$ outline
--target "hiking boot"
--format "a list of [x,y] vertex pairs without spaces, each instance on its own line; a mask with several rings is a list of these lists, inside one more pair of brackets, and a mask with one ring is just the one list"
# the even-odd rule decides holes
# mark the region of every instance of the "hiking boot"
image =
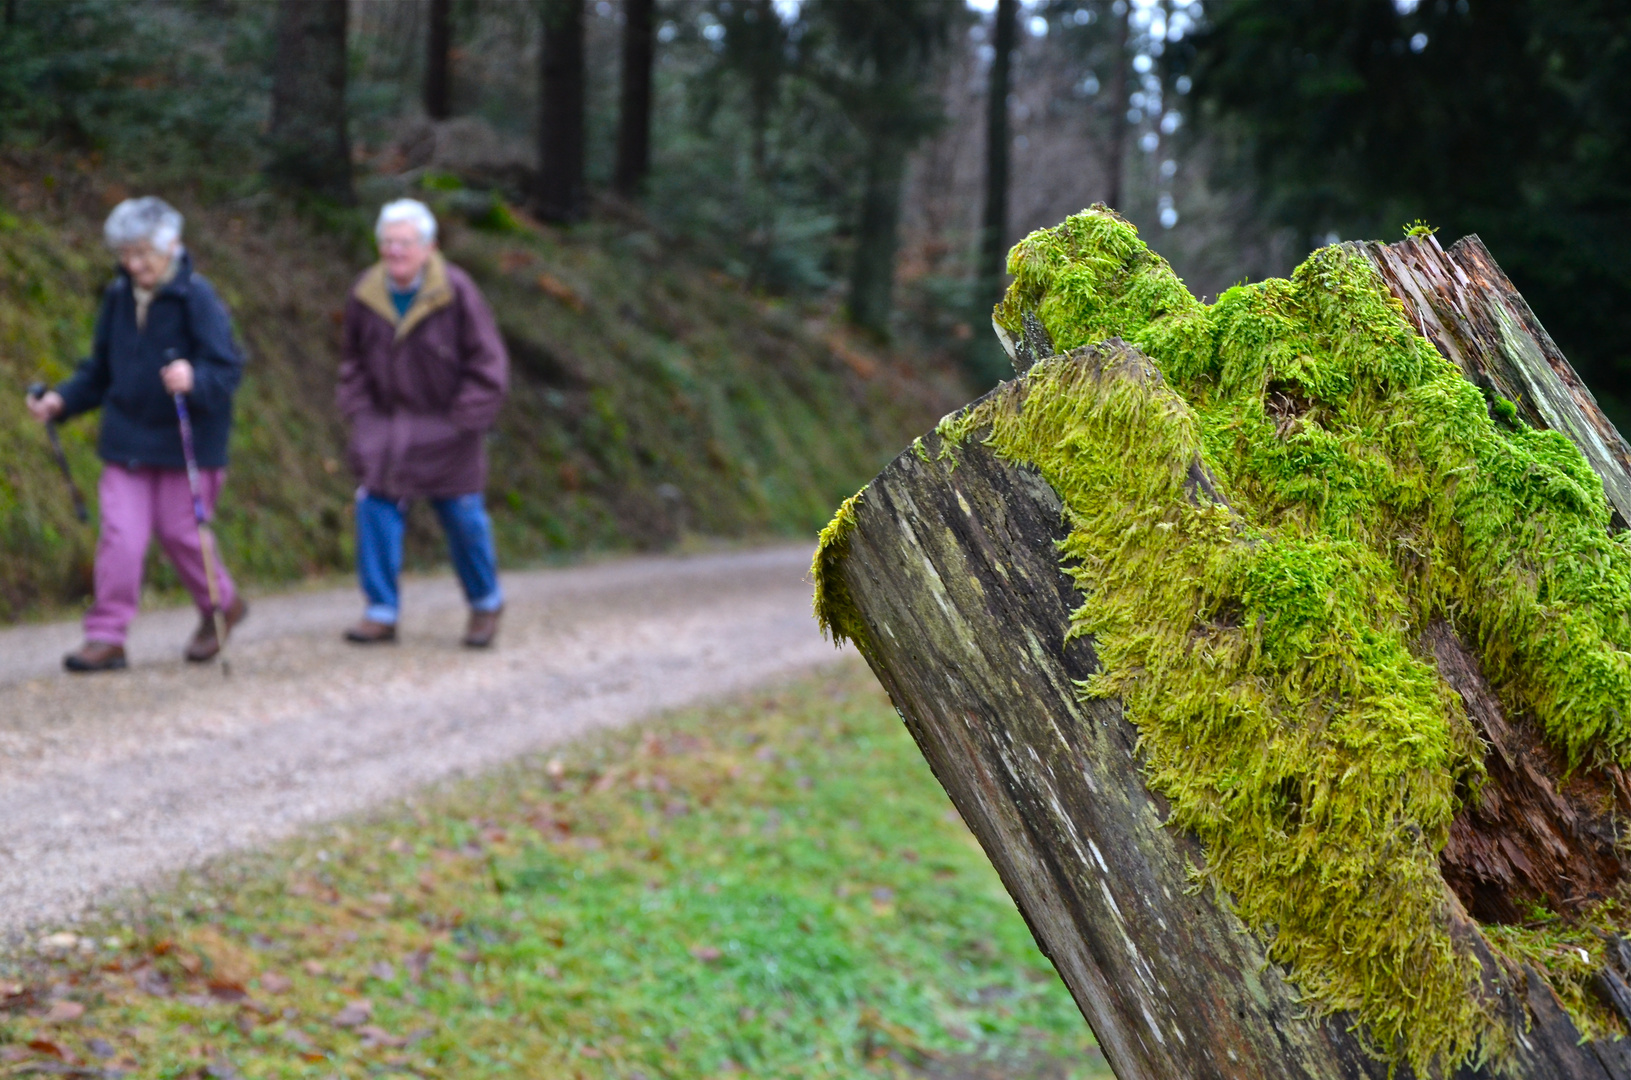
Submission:
[[[217,640],[215,622],[211,614],[205,612],[198,627],[183,653],[188,661],[198,663],[209,661],[219,653],[221,645]],[[247,615],[248,606],[241,596],[235,596],[233,601],[222,614],[228,640],[232,631]]]
[[86,641],[78,651],[68,654],[64,658],[64,666],[69,672],[80,673],[87,673],[123,669],[127,666],[126,654],[122,645],[96,641]]
[[485,648],[491,645],[496,635],[503,610],[502,606],[496,610],[488,612],[472,611],[469,620],[466,633],[462,640],[465,646],[473,648]]
[[396,625],[376,622],[365,618],[344,632],[345,641],[365,645],[397,642]]

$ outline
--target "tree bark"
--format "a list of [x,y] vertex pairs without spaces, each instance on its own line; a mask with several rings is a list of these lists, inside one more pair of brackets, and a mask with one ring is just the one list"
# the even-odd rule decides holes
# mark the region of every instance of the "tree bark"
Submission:
[[451,0],[430,0],[424,92],[424,104],[427,115],[434,120],[447,120],[451,114],[451,63],[452,33]]
[[348,4],[332,0],[279,0],[275,31],[276,44],[269,140],[272,152],[266,171],[276,187],[314,194],[348,204],[354,201],[345,98],[347,62],[346,45]]
[[978,280],[979,292],[976,306],[982,308],[992,305],[1001,299],[1007,247],[1010,147],[1008,99],[1011,81],[1011,62],[1017,27],[1018,0],[999,0],[995,13],[992,62],[989,74],[986,158],[986,185]]
[[[1190,895],[1189,867],[1204,865],[1206,854],[1192,837],[1163,826],[1169,808],[1144,786],[1137,732],[1117,701],[1081,701],[1076,686],[1099,667],[1091,642],[1063,638],[1079,596],[1059,565],[1057,544],[1067,533],[1059,497],[1036,472],[999,460],[977,435],[943,456],[938,436],[928,435],[921,450],[903,453],[866,488],[842,556],[833,565],[862,622],[860,648],[1066,983],[1121,1079],[1385,1077],[1389,1069],[1366,1052],[1343,1015],[1316,1022],[1225,901],[1209,893]],[[1450,915],[1451,935],[1472,947],[1484,970],[1484,990],[1517,1034],[1505,1076],[1631,1080],[1631,1041],[1585,1043],[1541,977],[1500,960],[1486,947],[1474,921],[1506,922],[1530,899],[1546,899],[1563,912],[1627,877],[1612,809],[1631,814],[1631,794],[1617,769],[1565,772],[1525,718],[1506,716],[1467,646],[1446,623],[1427,627],[1421,642],[1488,741],[1490,776],[1484,799],[1456,821],[1440,865],[1458,900]],[[1476,240],[1444,256],[1460,275],[1427,257],[1438,246],[1421,242],[1366,249],[1375,263],[1414,268],[1389,279],[1413,320],[1438,319],[1465,372],[1502,372],[1532,389],[1531,402],[1573,401],[1589,439],[1613,431],[1588,398],[1573,393],[1577,380]],[[1115,339],[1069,355],[1150,391],[1161,382],[1153,363]],[[1631,947],[1598,976],[1602,998],[1631,1019]],[[1438,298],[1430,302],[1418,285],[1425,266],[1437,266]],[[1210,498],[1214,487],[1197,459],[1193,498]],[[1512,316],[1503,338],[1477,332],[1501,313]],[[1025,334],[1028,357],[1052,354],[1051,344]],[[1023,377],[992,392],[1023,399]]]
[[614,186],[619,195],[632,199],[640,195],[649,167],[649,157],[654,51],[654,0],[625,0],[618,149]]
[[543,43],[541,51],[541,86],[539,143],[540,163],[535,205],[541,219],[558,223],[580,222],[586,215],[585,154],[585,82],[583,0],[546,0],[543,10]]

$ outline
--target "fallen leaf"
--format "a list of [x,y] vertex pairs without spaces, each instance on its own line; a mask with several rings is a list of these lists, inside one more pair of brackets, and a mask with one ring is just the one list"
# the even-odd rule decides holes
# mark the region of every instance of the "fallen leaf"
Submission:
[[60,1060],[66,1060],[68,1056],[67,1051],[56,1043],[44,1038],[35,1038],[26,1044],[29,1049],[35,1052],[58,1058]]
[[207,986],[211,996],[220,1001],[234,1002],[246,1000],[248,995],[244,985],[237,982],[221,979],[213,979],[208,982]]
[[391,982],[396,979],[396,970],[390,962],[380,961],[373,964],[369,969],[369,973],[372,977],[381,981]]
[[132,974],[133,982],[137,989],[152,996],[161,997],[168,997],[172,991],[171,985],[165,975],[150,965],[145,965],[136,969]]
[[314,977],[320,977],[326,974],[326,966],[320,961],[314,959],[303,962],[302,966],[306,973]]
[[292,980],[281,974],[274,972],[262,973],[259,979],[260,986],[268,993],[275,994],[287,993],[293,986]]
[[65,1023],[77,1020],[84,1015],[86,1009],[84,1005],[70,1000],[57,1000],[41,1019],[44,1023],[53,1024]]
[[705,963],[709,963],[719,960],[723,954],[719,948],[707,945],[692,946],[689,951],[694,958]]
[[367,999],[356,999],[343,1007],[335,1016],[332,1021],[335,1026],[344,1027],[355,1027],[365,1022],[371,1018],[373,1007],[371,1002]]
[[404,964],[414,982],[418,982],[422,979],[431,959],[431,951],[427,948],[417,950],[409,954],[404,960]]
[[357,1028],[357,1033],[368,1047],[378,1047],[399,1048],[407,1045],[407,1038],[392,1035],[377,1026],[370,1024],[366,1024]]
[[544,271],[537,276],[537,285],[545,294],[567,306],[576,312],[581,313],[585,310],[586,304],[582,296],[572,287],[551,273]]
[[116,1050],[114,1046],[101,1038],[93,1037],[86,1041],[86,1047],[90,1053],[99,1058],[108,1058],[114,1056]]

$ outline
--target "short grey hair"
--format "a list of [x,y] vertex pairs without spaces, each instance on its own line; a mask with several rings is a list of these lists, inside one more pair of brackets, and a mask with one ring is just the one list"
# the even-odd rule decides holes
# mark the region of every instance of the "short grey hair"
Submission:
[[104,235],[107,246],[115,250],[145,242],[162,251],[169,250],[180,240],[185,219],[177,210],[163,200],[153,196],[125,199],[112,210],[104,225]]
[[437,221],[427,205],[417,200],[404,198],[386,204],[382,207],[376,223],[376,239],[382,238],[385,227],[400,222],[409,222],[415,226],[423,242],[432,244],[437,238]]

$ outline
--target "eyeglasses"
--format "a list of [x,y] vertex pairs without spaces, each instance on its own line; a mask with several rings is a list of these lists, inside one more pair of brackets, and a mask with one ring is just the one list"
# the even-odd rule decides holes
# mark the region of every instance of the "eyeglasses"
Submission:
[[415,249],[422,246],[422,241],[415,239],[400,239],[393,238],[378,240],[378,248],[383,251],[406,251]]

